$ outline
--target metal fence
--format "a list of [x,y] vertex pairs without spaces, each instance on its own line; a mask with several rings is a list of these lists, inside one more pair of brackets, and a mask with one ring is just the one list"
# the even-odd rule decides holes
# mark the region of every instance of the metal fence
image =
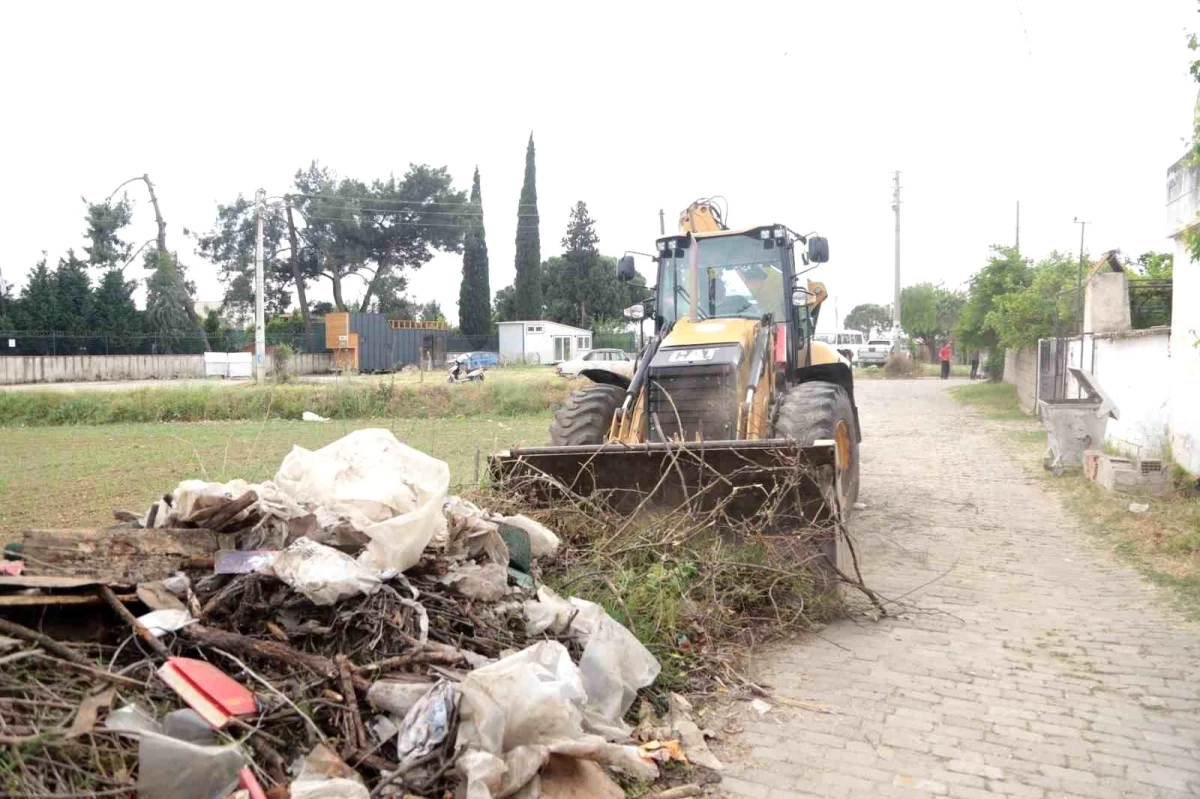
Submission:
[[1152,327],[1171,325],[1173,284],[1171,280],[1132,280],[1129,284],[1129,298],[1131,325],[1135,329],[1144,329]]
[[[182,334],[155,334],[67,333],[56,331],[16,331],[0,331],[0,355],[18,356],[41,355],[131,355],[200,354],[206,350],[206,338],[192,333]],[[314,324],[312,338],[306,337],[303,330],[266,330],[265,337],[268,348],[285,344],[297,352],[326,352],[324,324]],[[254,345],[254,331],[225,330],[207,337],[207,350],[231,352],[252,350]]]

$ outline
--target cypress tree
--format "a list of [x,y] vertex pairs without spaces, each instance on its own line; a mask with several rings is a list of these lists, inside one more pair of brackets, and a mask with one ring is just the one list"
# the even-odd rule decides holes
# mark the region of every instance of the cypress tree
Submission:
[[464,335],[481,336],[491,332],[491,301],[488,259],[482,210],[480,176],[477,166],[468,207],[459,302],[459,317],[460,327]]
[[515,259],[516,275],[514,283],[515,295],[515,310],[519,319],[534,320],[541,318],[543,301],[540,277],[540,255],[539,220],[537,207],[535,153],[533,137],[531,133],[527,149],[524,182],[519,203]]

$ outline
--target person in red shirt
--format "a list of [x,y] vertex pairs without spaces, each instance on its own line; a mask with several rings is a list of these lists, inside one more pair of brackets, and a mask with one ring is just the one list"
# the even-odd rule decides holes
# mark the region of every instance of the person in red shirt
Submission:
[[952,353],[952,345],[953,341],[952,339],[943,344],[939,352],[939,357],[941,364],[941,379],[945,380],[949,378]]

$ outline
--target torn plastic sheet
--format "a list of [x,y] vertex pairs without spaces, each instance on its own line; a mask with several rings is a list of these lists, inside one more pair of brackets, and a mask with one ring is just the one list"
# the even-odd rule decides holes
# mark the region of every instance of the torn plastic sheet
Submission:
[[192,617],[187,610],[177,609],[154,610],[136,618],[153,636],[161,638],[169,632],[175,632],[190,624],[196,623],[197,620]]
[[246,764],[244,756],[236,745],[222,746],[200,746],[153,732],[142,732],[138,756],[138,785],[137,792],[139,799],[204,799],[227,796],[237,785],[240,771]]
[[635,699],[637,690],[653,683],[662,669],[660,664],[632,633],[608,614],[600,605],[575,597],[566,602],[547,587],[538,588],[538,601],[529,600],[524,603],[527,635],[537,635],[548,630],[556,634],[568,633],[585,647],[579,665],[582,680],[588,699],[588,706],[614,727],[627,733],[628,729],[621,720]]
[[379,570],[391,568],[403,572],[417,563],[424,548],[436,534],[444,534],[446,522],[442,510],[449,483],[449,470],[447,464],[400,443],[390,431],[372,428],[355,431],[314,452],[296,446],[283,461],[273,481],[285,494],[308,506],[317,506],[346,520],[370,539],[363,557],[364,564]]
[[457,691],[451,683],[442,680],[431,688],[410,708],[401,725],[397,747],[398,758],[401,763],[428,755],[442,743],[450,732],[450,722],[457,699]]
[[496,602],[503,598],[508,589],[508,571],[507,564],[488,563],[481,565],[468,563],[456,566],[439,579],[440,583],[453,589],[462,596],[487,602]]
[[289,787],[290,799],[369,799],[370,793],[362,782],[361,777],[324,744],[318,744],[303,760],[298,774]]
[[381,581],[376,572],[343,552],[301,537],[286,549],[279,553],[268,568],[278,578],[318,605],[330,605],[342,599],[359,594],[371,595],[381,587]]

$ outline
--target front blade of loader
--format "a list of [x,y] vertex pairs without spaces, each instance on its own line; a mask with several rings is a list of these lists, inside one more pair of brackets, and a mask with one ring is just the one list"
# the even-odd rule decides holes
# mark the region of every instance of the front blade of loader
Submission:
[[629,513],[645,505],[708,511],[723,505],[724,512],[735,518],[745,518],[773,506],[791,522],[817,522],[831,518],[835,512],[836,447],[830,440],[803,447],[788,439],[746,441],[736,440],[687,443],[658,443],[531,447],[500,452],[490,458],[492,480],[544,504],[562,501],[572,495],[594,497],[618,512]]

